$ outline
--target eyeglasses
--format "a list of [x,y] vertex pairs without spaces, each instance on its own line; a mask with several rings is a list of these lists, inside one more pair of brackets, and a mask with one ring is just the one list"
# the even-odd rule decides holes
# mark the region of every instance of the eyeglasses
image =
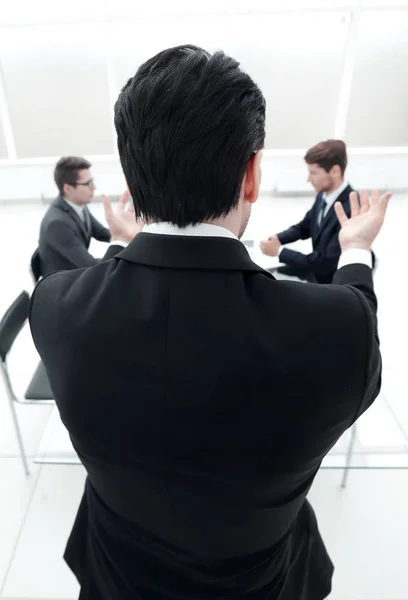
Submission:
[[89,181],[85,182],[77,182],[74,184],[73,185],[74,187],[79,186],[85,186],[91,189],[96,187],[95,186],[94,179],[90,179]]

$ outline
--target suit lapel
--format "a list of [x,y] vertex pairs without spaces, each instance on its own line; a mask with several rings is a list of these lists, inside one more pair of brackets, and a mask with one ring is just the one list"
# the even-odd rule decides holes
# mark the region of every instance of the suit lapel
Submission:
[[[337,217],[334,208],[334,204],[333,204],[323,219],[315,237],[314,242],[316,244],[324,232],[328,227],[333,225],[333,223],[337,221]],[[340,202],[343,204],[349,200],[349,194],[353,191],[351,187],[347,185],[347,188],[341,193],[336,202]]]
[[325,230],[329,225],[333,223],[333,219],[337,218],[334,211],[334,206],[331,206],[328,212],[324,218],[323,218],[319,228],[318,229],[317,234],[315,238],[315,244],[319,240]]
[[313,239],[315,239],[318,234],[320,229],[321,229],[318,225],[318,217],[321,204],[321,199],[322,193],[319,193],[316,197],[316,199],[314,204],[312,208],[312,224],[313,228],[312,231],[314,232]]
[[56,206],[68,214],[75,222],[78,225],[81,232],[84,237],[86,243],[89,244],[89,236],[87,230],[86,225],[81,219],[77,213],[72,208],[63,198],[64,197],[60,196],[54,201],[54,205]]

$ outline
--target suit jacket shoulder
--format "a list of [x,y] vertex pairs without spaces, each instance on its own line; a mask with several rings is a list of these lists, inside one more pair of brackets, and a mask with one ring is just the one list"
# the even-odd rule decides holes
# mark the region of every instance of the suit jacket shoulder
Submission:
[[[278,281],[251,261],[243,245],[235,240],[141,234],[115,259],[92,268],[51,275],[38,285],[32,298],[30,320],[34,341],[45,365],[60,413],[88,473],[87,491],[69,545],[67,559],[79,578],[83,573],[106,598],[166,597],[177,581],[180,600],[197,597],[206,589],[209,597],[225,597],[227,581],[229,597],[258,598],[273,594],[283,600],[324,598],[329,593],[332,568],[306,497],[324,456],[378,393],[378,345],[374,336],[375,307],[367,298],[373,294],[370,269],[362,266],[345,267],[337,276],[338,285],[325,286]],[[161,578],[152,577],[160,569]]]

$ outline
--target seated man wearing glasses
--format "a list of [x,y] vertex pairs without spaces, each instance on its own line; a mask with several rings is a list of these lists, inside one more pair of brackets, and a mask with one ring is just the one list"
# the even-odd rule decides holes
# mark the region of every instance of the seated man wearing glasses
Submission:
[[[63,157],[57,163],[54,173],[54,178],[60,194],[52,203],[41,223],[39,245],[39,252],[42,276],[57,271],[93,266],[101,260],[106,260],[116,255],[131,240],[126,231],[126,222],[130,222],[135,220],[132,204],[130,210],[125,211],[129,195],[127,191],[120,199],[118,209],[121,226],[113,231],[106,228],[89,212],[88,205],[93,201],[95,186],[90,171],[91,164],[85,159],[80,157]],[[92,238],[110,244],[105,255],[102,259],[96,259],[88,251]],[[105,210],[112,211],[109,199],[105,197]]]

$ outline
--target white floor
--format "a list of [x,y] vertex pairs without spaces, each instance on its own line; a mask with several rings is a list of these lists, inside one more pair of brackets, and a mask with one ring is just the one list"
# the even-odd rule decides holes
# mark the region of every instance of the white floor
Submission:
[[[341,440],[325,462],[311,493],[311,500],[316,510],[323,535],[336,567],[332,600],[408,600],[408,402],[405,341],[408,336],[408,321],[404,311],[405,257],[403,252],[408,209],[405,196],[393,198],[384,230],[374,249],[380,258],[375,284],[379,300],[379,321],[384,363],[383,394],[360,422],[353,466],[346,491],[339,488],[348,438]],[[0,599],[73,600],[79,596],[77,584],[62,560],[63,550],[83,488],[84,474],[81,466],[32,465],[32,473],[27,479],[23,473],[5,392],[0,385]],[[39,223],[46,206],[33,205],[0,205],[0,248],[2,279],[0,299],[0,316],[22,289],[32,290],[28,269],[29,258],[36,245]],[[246,237],[259,240],[298,220],[305,212],[312,199],[264,198],[255,206]],[[33,457],[49,423],[54,423],[55,415],[51,407],[23,406],[19,412],[27,452]],[[19,391],[23,392],[38,359],[27,328],[22,333],[10,358],[11,373]],[[47,454],[66,451],[67,439],[57,427],[46,443]],[[95,205],[92,212],[101,218],[101,205]],[[102,250],[96,243],[92,248],[95,254],[101,254]]]

